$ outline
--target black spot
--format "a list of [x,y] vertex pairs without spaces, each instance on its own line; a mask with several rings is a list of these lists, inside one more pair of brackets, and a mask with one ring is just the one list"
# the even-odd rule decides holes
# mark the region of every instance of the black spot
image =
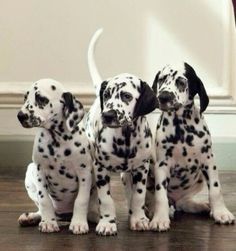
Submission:
[[59,173],[62,175],[66,174],[65,173],[65,171],[63,170],[59,170]]
[[68,191],[68,189],[64,188],[59,191],[62,193],[64,193]]
[[38,147],[38,151],[42,153],[44,152],[44,149],[39,146]]
[[133,184],[137,184],[137,182],[141,182],[143,175],[142,177],[142,173],[139,172],[133,176]]
[[195,118],[194,120],[197,125],[199,122],[199,118]]
[[71,173],[66,173],[66,177],[70,179],[73,179],[75,177],[70,174]]
[[169,122],[167,118],[164,118],[163,121],[163,126],[168,126],[169,124]]
[[56,88],[54,85],[51,85],[51,88],[53,91],[57,89]]
[[185,139],[186,143],[190,146],[193,146],[193,142],[192,144],[193,139],[193,135],[187,135],[186,140]]
[[143,190],[141,189],[137,189],[137,192],[141,194]]
[[65,157],[66,156],[69,156],[71,154],[71,150],[70,149],[66,149],[64,152]]
[[218,184],[218,182],[214,182],[214,186],[216,187],[220,186]]
[[85,154],[86,152],[85,148],[83,148],[80,152],[80,154]]
[[81,145],[81,143],[79,142],[74,142],[74,144],[76,147],[80,147]]
[[55,153],[52,145],[50,143],[48,146],[49,154],[52,156],[54,156]]
[[160,190],[161,188],[159,184],[156,185],[156,190]]

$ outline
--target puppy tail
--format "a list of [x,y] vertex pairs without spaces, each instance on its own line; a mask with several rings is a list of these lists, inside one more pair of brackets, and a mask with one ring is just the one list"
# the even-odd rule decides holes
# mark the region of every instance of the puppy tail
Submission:
[[95,61],[94,57],[94,53],[96,46],[98,40],[100,36],[103,31],[102,27],[101,29],[98,29],[94,34],[90,42],[88,50],[87,58],[88,62],[88,66],[91,78],[96,92],[96,96],[99,96],[100,86],[102,82],[102,79],[98,71]]

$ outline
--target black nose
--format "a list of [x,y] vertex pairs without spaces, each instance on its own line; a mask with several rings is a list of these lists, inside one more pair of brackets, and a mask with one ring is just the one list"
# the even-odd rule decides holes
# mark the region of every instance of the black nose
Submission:
[[21,111],[19,113],[18,111],[17,117],[20,122],[23,122],[29,118],[27,114],[26,114]]
[[104,123],[109,124],[116,120],[117,118],[117,114],[115,110],[110,110],[106,112],[103,112],[102,115],[102,119]]
[[174,94],[172,92],[164,91],[160,93],[158,97],[159,101],[160,101],[160,103],[164,104],[173,100],[174,98]]

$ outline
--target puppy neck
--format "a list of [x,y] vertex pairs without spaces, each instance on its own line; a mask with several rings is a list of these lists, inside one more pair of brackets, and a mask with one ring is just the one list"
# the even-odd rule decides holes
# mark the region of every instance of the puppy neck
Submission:
[[176,110],[172,111],[166,111],[163,113],[168,114],[168,116],[183,118],[187,120],[191,120],[196,118],[200,118],[201,116],[199,109],[195,105],[193,100],[190,100],[186,105],[181,107]]

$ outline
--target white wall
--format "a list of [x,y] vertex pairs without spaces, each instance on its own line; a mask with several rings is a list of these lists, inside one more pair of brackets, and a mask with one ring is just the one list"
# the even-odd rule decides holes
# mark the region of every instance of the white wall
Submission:
[[43,77],[51,77],[64,82],[90,82],[86,61],[87,48],[90,37],[97,28],[104,27],[104,34],[98,46],[96,59],[103,76],[108,77],[121,72],[131,72],[151,82],[157,70],[163,63],[176,59],[186,60],[193,65],[208,87],[210,94],[215,95],[229,95],[229,88],[221,88],[230,85],[230,66],[232,53],[230,44],[231,38],[229,31],[229,20],[231,8],[230,0],[150,0],[146,1],[136,0],[83,0],[49,0],[28,0],[20,1],[10,0],[6,1],[0,0],[0,82],[18,82],[33,81]]

